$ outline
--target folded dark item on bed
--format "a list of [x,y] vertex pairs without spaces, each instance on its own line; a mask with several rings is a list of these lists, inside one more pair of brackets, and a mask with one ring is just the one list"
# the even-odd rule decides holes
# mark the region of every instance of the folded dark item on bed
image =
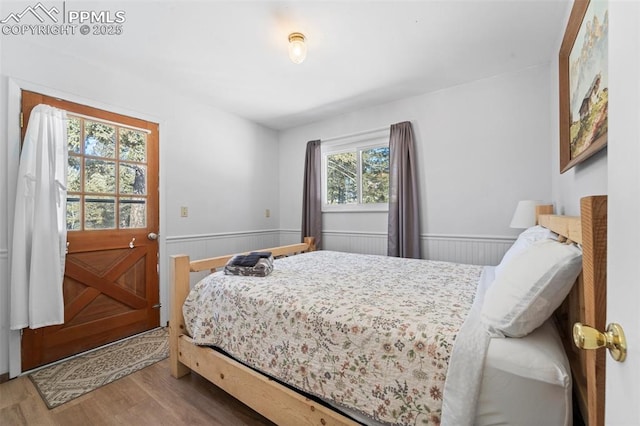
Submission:
[[260,252],[251,252],[250,255],[257,255],[261,258],[269,258],[272,256],[272,252],[268,251],[262,251]]
[[252,253],[248,255],[237,255],[233,257],[230,261],[230,265],[233,266],[252,267],[256,265],[260,259],[260,255]]
[[[224,269],[224,273],[227,275],[234,275],[251,276],[264,277],[270,274],[273,269],[273,257],[269,256],[267,257],[263,257],[258,253],[252,253],[248,255],[237,255],[230,259]],[[269,252],[261,252],[265,254]]]

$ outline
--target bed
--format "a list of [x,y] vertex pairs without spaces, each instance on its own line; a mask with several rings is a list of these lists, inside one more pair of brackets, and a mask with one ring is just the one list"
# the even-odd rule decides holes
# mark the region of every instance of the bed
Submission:
[[[171,262],[172,302],[170,326],[171,374],[178,378],[193,370],[278,424],[408,424],[414,421],[440,424],[442,410],[444,424],[488,424],[505,423],[532,424],[572,424],[572,392],[590,424],[598,424],[602,402],[597,402],[604,374],[601,367],[590,369],[590,363],[597,365],[599,353],[574,351],[566,344],[575,320],[602,328],[603,318],[575,317],[592,310],[602,317],[606,254],[606,197],[588,197],[582,200],[580,219],[540,214],[539,222],[559,235],[559,239],[582,244],[581,275],[555,316],[539,323],[520,338],[495,337],[477,340],[478,326],[469,325],[471,318],[492,317],[484,308],[496,300],[493,283],[511,276],[498,268],[313,251],[313,241],[269,249],[275,257],[289,256],[277,261],[269,280],[247,284],[249,293],[231,293],[239,282],[218,272],[209,278],[215,282],[197,284],[210,292],[201,296],[190,296],[190,272],[221,269],[232,256],[191,261],[188,256],[173,256]],[[368,282],[375,281],[362,275],[371,268],[374,275],[393,283],[393,287],[413,296],[394,300],[387,286],[370,289],[362,296],[352,288],[362,286],[357,279],[328,300],[354,300],[370,312],[351,314],[375,319],[377,326],[350,321],[348,314],[353,307],[322,305],[322,296],[315,299],[308,292],[314,288],[326,296],[331,289],[331,283],[319,284],[325,271],[342,283],[350,274]],[[432,275],[437,283],[419,298],[438,290],[460,295],[446,321],[434,318],[413,326],[408,315],[410,300],[425,284],[409,282],[422,275]],[[232,302],[226,307],[213,306],[207,315],[213,320],[202,320],[193,312],[206,309],[192,299],[208,300],[215,296]],[[413,273],[400,280],[388,262],[402,262],[402,269]],[[453,289],[436,281],[451,270],[456,278]],[[483,356],[470,356],[463,348],[468,335],[470,348],[479,348]],[[322,320],[321,312],[342,310],[337,319]],[[363,375],[375,376],[370,389],[361,384]],[[271,310],[281,317],[271,323],[263,319]],[[292,286],[280,280],[294,275],[300,284]],[[334,326],[328,330],[312,328],[324,321]],[[312,336],[328,334],[326,341],[318,343]],[[269,297],[279,301],[277,307],[268,307]],[[279,344],[275,335],[286,335],[286,343]],[[473,411],[468,413],[467,398],[473,398]],[[393,357],[411,351],[412,355],[401,360]],[[299,289],[303,302],[291,299]],[[282,306],[290,306],[291,319],[284,313]],[[354,353],[354,348],[365,348],[366,355]],[[389,311],[392,319],[385,320],[380,313]],[[359,262],[373,262],[378,268],[364,265]],[[597,298],[590,297],[597,283]],[[241,337],[234,326],[248,333]],[[397,316],[400,327],[390,325]],[[242,307],[239,303],[245,298],[250,302]],[[294,324],[298,329],[278,328]],[[429,304],[448,298],[433,298]],[[339,258],[349,259],[342,267]],[[276,295],[280,284],[285,291]],[[428,317],[427,310],[416,313]],[[225,326],[220,316],[229,320]],[[218,346],[216,351],[205,345]],[[267,346],[259,348],[262,339]],[[378,327],[377,334],[368,333]],[[597,409],[590,415],[589,407]]]

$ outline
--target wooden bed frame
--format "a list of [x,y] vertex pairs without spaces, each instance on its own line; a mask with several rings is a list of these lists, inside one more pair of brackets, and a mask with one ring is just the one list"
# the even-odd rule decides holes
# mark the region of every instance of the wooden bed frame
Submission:
[[[220,353],[209,348],[195,345],[185,331],[182,306],[190,290],[189,273],[222,268],[232,255],[193,261],[186,255],[171,256],[170,293],[171,297],[170,340],[170,363],[172,376],[178,378],[194,371],[270,420],[280,425],[354,425],[359,424],[342,414],[314,401]],[[573,372],[575,396],[587,426],[604,425],[604,351],[580,351],[572,344],[572,327],[575,322],[581,322],[601,330],[605,330],[606,310],[606,256],[607,202],[606,196],[594,196],[581,199],[581,217],[575,217],[551,215],[553,206],[541,206],[536,210],[539,223],[557,233],[563,238],[581,244],[583,248],[583,271],[563,306],[558,311],[556,317]],[[272,252],[274,256],[286,256],[316,250],[312,238],[305,238],[305,243],[260,250]]]
[[600,330],[606,330],[607,256],[607,196],[589,196],[581,199],[581,217],[573,217],[548,215],[549,211],[541,211],[538,220],[541,225],[574,242],[581,244],[583,252],[583,270],[572,290],[561,307],[557,311],[555,315],[572,371],[574,396],[586,426],[604,426],[605,412],[605,350],[580,350],[573,343],[573,326],[577,321]]

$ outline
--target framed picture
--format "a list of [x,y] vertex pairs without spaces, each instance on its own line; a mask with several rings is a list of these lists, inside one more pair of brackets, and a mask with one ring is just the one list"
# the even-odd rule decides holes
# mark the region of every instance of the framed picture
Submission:
[[559,54],[560,166],[560,172],[563,173],[591,156],[606,146],[608,127],[608,0],[575,0],[572,9]]

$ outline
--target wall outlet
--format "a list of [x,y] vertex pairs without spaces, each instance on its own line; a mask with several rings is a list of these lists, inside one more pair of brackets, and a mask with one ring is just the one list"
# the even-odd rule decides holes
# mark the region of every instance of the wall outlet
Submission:
[[265,209],[265,217],[268,218],[270,217],[270,209]]
[[183,217],[188,217],[188,207],[184,206],[183,205],[180,209],[180,216]]

